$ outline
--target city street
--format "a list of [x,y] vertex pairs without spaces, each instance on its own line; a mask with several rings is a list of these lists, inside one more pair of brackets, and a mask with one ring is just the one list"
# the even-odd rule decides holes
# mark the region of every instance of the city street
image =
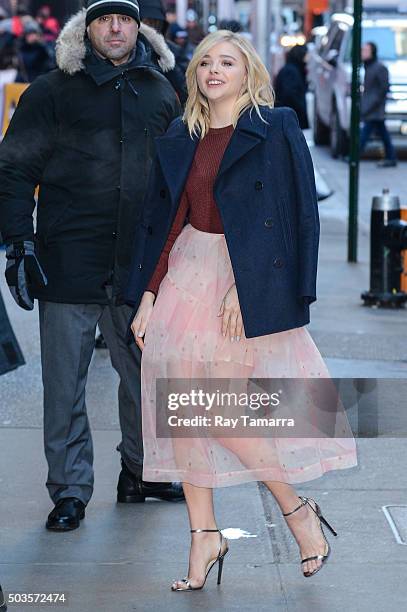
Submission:
[[[1,290],[27,365],[0,378],[0,525],[0,581],[6,593],[66,593],[68,602],[63,609],[85,612],[148,610],[262,610],[339,612],[345,609],[353,612],[399,610],[405,607],[407,588],[404,578],[407,568],[407,548],[397,541],[381,507],[388,505],[401,506],[393,512],[402,542],[407,543],[406,409],[407,383],[407,311],[364,308],[359,295],[369,287],[369,220],[371,199],[387,187],[406,204],[407,173],[405,160],[395,168],[377,170],[374,160],[362,160],[360,170],[359,263],[347,264],[346,256],[348,168],[345,162],[331,159],[326,148],[314,148],[309,130],[306,134],[317,170],[335,194],[320,203],[321,239],[317,302],[312,306],[310,331],[334,377],[382,379],[377,381],[376,412],[371,421],[353,409],[349,414],[354,431],[365,437],[357,438],[359,465],[352,469],[325,474],[322,478],[297,487],[298,493],[316,498],[339,537],[326,533],[333,549],[328,564],[317,576],[307,580],[301,576],[299,551],[272,497],[262,485],[254,484],[215,490],[215,501],[220,525],[230,540],[230,552],[226,557],[222,585],[218,588],[212,572],[203,591],[187,595],[169,591],[172,579],[186,575],[189,531],[185,505],[147,500],[145,504],[116,505],[115,498],[120,457],[115,449],[120,437],[116,396],[117,379],[105,350],[98,351],[93,358],[87,389],[88,410],[94,434],[95,452],[95,491],[80,529],[62,535],[45,531],[44,522],[52,506],[45,489],[46,465],[43,455],[41,379],[37,310],[28,313],[15,307],[0,273]],[[9,605],[9,610],[25,610],[22,605]],[[360,402],[360,413],[365,405],[370,413],[371,404]],[[4,269],[5,259],[1,251],[0,268]],[[379,437],[368,435],[377,428]],[[49,604],[35,610],[51,609]]]

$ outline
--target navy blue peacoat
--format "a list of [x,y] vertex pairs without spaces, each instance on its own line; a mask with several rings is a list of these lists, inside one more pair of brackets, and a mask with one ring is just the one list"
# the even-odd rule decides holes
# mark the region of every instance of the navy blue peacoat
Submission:
[[[244,112],[239,120],[223,157],[214,185],[214,195],[220,214],[234,274],[246,337],[250,338],[288,330],[310,323],[309,305],[316,300],[316,284],[319,236],[319,219],[313,166],[309,150],[294,111],[288,107],[273,108],[261,107],[263,122],[255,110]],[[166,133],[155,139],[157,155],[151,171],[144,207],[144,214],[138,227],[134,248],[133,260],[125,300],[136,309],[154,271],[170,230],[199,140],[191,137],[181,118],[176,118],[170,125]]]

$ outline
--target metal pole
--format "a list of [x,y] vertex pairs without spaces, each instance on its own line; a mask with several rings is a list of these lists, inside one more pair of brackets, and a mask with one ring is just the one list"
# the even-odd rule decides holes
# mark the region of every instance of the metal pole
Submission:
[[271,0],[271,11],[272,19],[274,30],[277,34],[280,34],[282,30],[282,18],[281,14],[282,10],[282,5],[281,7],[282,0]]
[[361,29],[362,8],[363,0],[354,0],[354,21],[352,33],[352,80],[351,97],[352,101],[351,112],[350,143],[349,191],[348,243],[348,262],[357,262],[358,215],[359,161],[360,103],[360,97]]
[[257,50],[262,60],[268,69],[270,68],[270,32],[271,28],[270,11],[270,5],[269,0],[255,0],[253,3],[252,15],[254,16],[254,42]]

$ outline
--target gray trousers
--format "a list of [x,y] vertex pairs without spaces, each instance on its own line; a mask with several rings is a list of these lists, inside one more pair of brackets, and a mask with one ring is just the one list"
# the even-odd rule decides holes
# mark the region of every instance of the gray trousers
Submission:
[[48,468],[47,489],[54,504],[62,497],[77,497],[86,505],[91,498],[94,483],[93,462],[93,446],[85,402],[85,392],[88,370],[94,349],[96,329],[98,323],[108,346],[112,363],[120,378],[118,395],[119,415],[122,437],[118,450],[130,470],[141,475],[143,456],[140,383],[141,369],[141,351],[134,342],[130,347],[125,342],[125,335],[132,310],[127,306],[114,306],[113,302],[107,306],[91,304],[67,304],[39,301],[39,310],[42,374],[44,393],[44,444]]

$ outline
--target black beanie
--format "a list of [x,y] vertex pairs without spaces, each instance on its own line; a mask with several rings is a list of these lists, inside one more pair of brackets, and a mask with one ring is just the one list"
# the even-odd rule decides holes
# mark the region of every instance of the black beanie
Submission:
[[111,14],[120,14],[127,15],[135,19],[140,27],[140,12],[137,0],[87,0],[86,5],[86,27],[95,19],[104,15]]

